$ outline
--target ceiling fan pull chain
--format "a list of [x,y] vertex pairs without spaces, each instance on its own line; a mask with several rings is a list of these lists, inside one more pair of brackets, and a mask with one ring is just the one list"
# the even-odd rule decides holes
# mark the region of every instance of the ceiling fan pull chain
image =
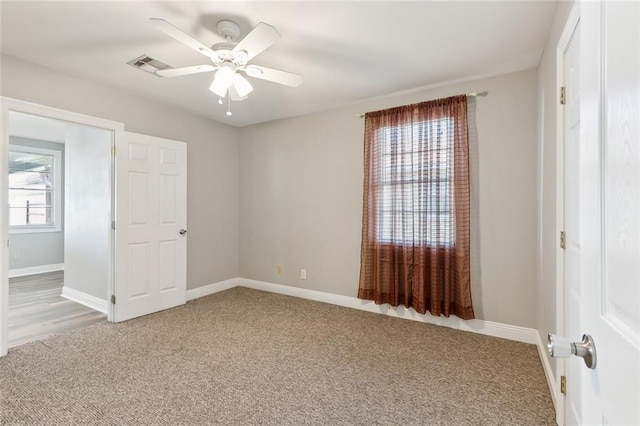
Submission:
[[219,105],[222,105],[223,103],[222,97],[220,95],[218,102]]
[[231,98],[230,94],[227,94],[228,104],[228,109],[226,113],[227,116],[232,116],[232,113],[230,108]]

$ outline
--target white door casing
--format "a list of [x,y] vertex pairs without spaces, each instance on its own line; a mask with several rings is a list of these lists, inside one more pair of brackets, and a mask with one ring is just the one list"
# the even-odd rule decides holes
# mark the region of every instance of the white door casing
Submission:
[[187,168],[186,143],[133,133],[125,132],[118,144],[116,154],[116,240],[115,321],[121,321],[159,311],[186,303],[186,235],[181,235],[179,230],[186,229],[186,174]]
[[582,79],[581,140],[583,151],[580,159],[581,201],[581,225],[583,229],[582,285],[583,289],[581,324],[583,330],[594,338],[598,356],[596,370],[582,369],[583,419],[584,424],[640,424],[640,2],[581,2],[581,16],[583,32],[582,57]]

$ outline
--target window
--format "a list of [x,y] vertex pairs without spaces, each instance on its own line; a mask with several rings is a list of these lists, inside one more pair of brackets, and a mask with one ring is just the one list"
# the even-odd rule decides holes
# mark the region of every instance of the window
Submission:
[[441,118],[407,125],[391,126],[380,128],[376,137],[379,148],[378,196],[378,206],[377,237],[379,242],[402,244],[418,244],[450,246],[454,244],[455,236],[453,213],[453,122],[452,118]]
[[452,97],[371,112],[365,115],[364,138],[364,167],[361,260],[358,298],[395,306],[404,305],[424,314],[428,311],[433,315],[456,315],[464,319],[474,318],[470,287],[470,195],[467,102],[465,94]]
[[61,152],[55,150],[15,145],[9,145],[9,189],[8,193],[9,205],[9,227],[11,233],[41,232],[61,231],[61,196],[62,188],[57,187],[61,181]]

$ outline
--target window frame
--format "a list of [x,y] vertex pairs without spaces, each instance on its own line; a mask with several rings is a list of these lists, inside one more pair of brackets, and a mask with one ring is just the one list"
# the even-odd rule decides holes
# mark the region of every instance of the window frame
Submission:
[[[52,206],[51,210],[52,218],[52,224],[8,225],[9,234],[45,233],[44,232],[62,232],[62,193],[64,188],[59,187],[62,181],[62,152],[59,150],[47,148],[34,147],[16,144],[9,144],[8,153],[15,152],[30,154],[34,154],[47,155],[53,157],[52,190]],[[7,203],[10,195],[10,189],[8,185],[7,190]]]
[[[379,160],[378,179],[375,184],[378,195],[376,208],[378,218],[376,222],[375,237],[377,242],[382,244],[403,246],[417,243],[429,247],[454,247],[456,242],[455,225],[455,196],[453,152],[447,164],[446,177],[437,179],[439,185],[446,181],[449,190],[448,194],[449,202],[448,210],[439,215],[434,212],[430,214],[426,213],[423,220],[428,220],[427,216],[443,216],[446,212],[449,225],[452,229],[451,240],[445,240],[437,236],[424,235],[424,237],[415,235],[409,240],[394,239],[395,230],[385,227],[382,219],[387,214],[403,216],[408,213],[413,217],[420,210],[420,206],[415,206],[412,211],[401,209],[392,210],[384,207],[383,188],[401,187],[416,185],[432,185],[434,181],[426,178],[420,179],[383,179],[387,174],[385,170],[386,165],[385,158],[391,158],[393,164],[393,157],[420,152],[413,149],[405,149],[407,145],[414,145],[416,140],[404,141],[399,134],[394,136],[389,134],[405,126],[401,124],[396,126],[387,126],[378,128],[377,132],[388,134],[380,137],[380,142],[377,147]],[[444,116],[439,118],[435,118],[411,123],[411,134],[420,133],[419,127],[437,126],[442,128],[447,134],[442,136],[447,144],[446,150],[453,150],[453,137],[449,133],[455,124],[453,116]],[[388,144],[393,144],[392,139],[396,139],[396,144],[406,145],[395,153],[385,153]],[[425,148],[431,141],[425,140],[418,149]],[[421,166],[413,164],[412,168]]]

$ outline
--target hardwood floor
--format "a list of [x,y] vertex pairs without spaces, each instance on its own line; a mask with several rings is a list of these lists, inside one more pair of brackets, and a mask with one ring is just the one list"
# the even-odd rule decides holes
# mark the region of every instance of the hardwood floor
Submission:
[[106,315],[64,298],[61,295],[64,276],[64,271],[11,278],[9,282],[9,333],[8,337],[9,348],[28,342],[45,338],[49,336],[98,322],[106,321]]

